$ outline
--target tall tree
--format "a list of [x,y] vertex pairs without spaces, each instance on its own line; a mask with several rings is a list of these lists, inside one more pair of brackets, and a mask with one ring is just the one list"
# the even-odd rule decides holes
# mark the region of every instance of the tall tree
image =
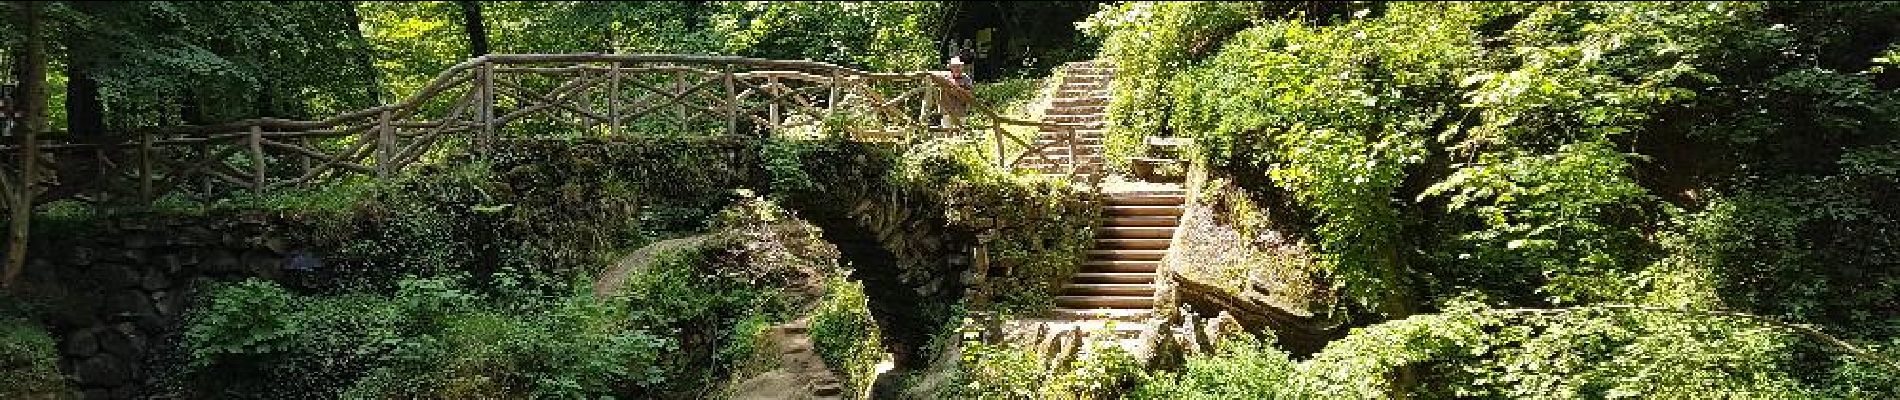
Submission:
[[358,60],[360,71],[366,75],[367,84],[364,88],[372,104],[383,104],[385,101],[383,93],[383,86],[380,81],[380,75],[377,71],[375,63],[375,57],[370,43],[362,28],[364,22],[358,9],[358,2],[350,0],[344,8],[346,15],[345,22],[349,31],[351,43],[359,54]]
[[470,57],[476,57],[490,53],[487,33],[481,11],[482,7],[478,1],[457,1],[462,13],[464,29],[468,40]]
[[18,107],[21,115],[18,135],[23,142],[20,167],[21,179],[8,202],[10,206],[10,225],[5,269],[0,274],[0,289],[12,289],[25,263],[26,241],[32,213],[33,183],[36,178],[38,134],[46,128],[45,97],[46,60],[41,32],[42,24],[41,5],[35,2],[19,2],[16,10],[21,36],[19,40],[21,49],[18,61]]

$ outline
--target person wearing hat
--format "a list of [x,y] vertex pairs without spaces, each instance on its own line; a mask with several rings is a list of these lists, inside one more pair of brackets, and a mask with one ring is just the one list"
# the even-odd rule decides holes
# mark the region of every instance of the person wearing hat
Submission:
[[957,50],[945,65],[949,74],[948,79],[962,90],[947,90],[941,102],[944,113],[944,119],[940,124],[946,126],[959,126],[968,107],[968,103],[974,101],[972,91],[974,83],[973,79],[967,69],[967,60],[974,59],[968,49]]
[[973,79],[966,69],[968,61],[973,61],[973,58],[969,50],[965,49],[957,51],[948,61],[947,66],[953,81],[966,90],[971,90],[973,87]]

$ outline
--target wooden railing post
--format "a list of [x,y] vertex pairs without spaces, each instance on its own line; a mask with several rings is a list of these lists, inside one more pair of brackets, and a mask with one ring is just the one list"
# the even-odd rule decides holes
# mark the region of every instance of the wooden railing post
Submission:
[[[922,130],[926,139],[929,138],[932,132],[932,127],[928,120],[928,113],[931,101],[934,94],[934,85],[928,81],[920,81],[921,86],[918,89],[919,102],[917,116],[914,126]],[[914,137],[906,137],[907,142],[918,140]],[[907,133],[907,136],[915,135],[918,133]]]
[[255,194],[262,194],[266,185],[266,171],[265,160],[262,145],[262,131],[260,126],[256,125],[251,125],[247,137],[248,148],[250,161],[252,165],[252,189]]
[[736,86],[734,68],[732,64],[728,63],[723,65],[723,75],[724,85],[727,103],[727,133],[730,135],[739,135],[738,128],[738,123],[740,115],[740,106]]
[[1005,150],[1003,124],[999,121],[993,123],[991,131],[996,159],[996,166],[1000,168],[1009,168],[1008,159]]
[[140,133],[139,162],[140,198],[142,202],[151,203],[154,199],[153,175],[154,171],[153,160],[153,140],[150,133]]
[[777,76],[772,76],[768,78],[767,88],[769,89],[768,113],[769,115],[769,124],[767,136],[778,131],[782,122],[780,112],[779,102],[780,98],[779,88],[779,82]]
[[684,71],[675,70],[674,75],[674,99],[677,128],[680,133],[685,133],[687,129],[688,116],[685,103],[686,99],[686,79]]
[[608,132],[613,136],[619,136],[621,120],[619,102],[621,93],[620,88],[620,80],[621,78],[619,62],[613,62],[609,64],[609,83],[607,94],[606,105],[609,117],[609,127]]
[[[479,92],[478,107],[478,116],[481,127],[477,140],[477,151],[485,159],[488,155],[495,139],[497,128],[494,114],[495,102],[494,68],[491,62],[483,62],[477,69],[477,83],[476,88]],[[386,125],[390,122],[386,112],[382,123]]]
[[841,80],[841,71],[837,69],[831,70],[830,87],[826,105],[826,117],[832,117],[837,111],[837,107],[840,91],[843,84]]
[[[307,154],[300,155],[300,168],[299,176],[305,175],[310,173],[313,167],[312,162],[312,157]],[[309,136],[302,136],[298,138],[300,147],[307,149],[311,148]]]
[[386,109],[381,113],[376,130],[376,150],[377,166],[375,170],[379,180],[386,180],[394,173],[392,163],[395,150],[395,128],[392,118],[392,112]]

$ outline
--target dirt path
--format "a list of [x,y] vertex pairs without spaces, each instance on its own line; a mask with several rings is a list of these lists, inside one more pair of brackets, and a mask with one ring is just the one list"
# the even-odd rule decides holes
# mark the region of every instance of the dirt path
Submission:
[[624,288],[626,280],[635,270],[643,268],[651,263],[656,257],[674,250],[696,246],[721,234],[716,232],[680,238],[665,240],[645,246],[622,258],[598,277],[594,286],[595,296],[601,298],[610,297],[618,294]]
[[779,367],[741,382],[734,389],[733,400],[843,399],[843,382],[827,367],[821,357],[817,354],[807,333],[807,321],[801,320],[772,328],[768,342],[777,348],[781,357]]

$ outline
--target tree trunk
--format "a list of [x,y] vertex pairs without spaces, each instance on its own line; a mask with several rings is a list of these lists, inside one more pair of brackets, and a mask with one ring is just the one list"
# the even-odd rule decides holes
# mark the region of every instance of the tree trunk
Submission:
[[361,105],[366,108],[384,104],[384,95],[380,77],[380,72],[375,66],[375,52],[362,29],[362,19],[358,9],[359,2],[351,1],[345,5],[346,19],[353,43],[359,48],[359,69],[366,75],[366,82],[365,89],[368,96],[366,99],[369,104]]
[[92,77],[86,66],[79,62],[69,62],[65,68],[68,80],[65,104],[67,112],[66,130],[73,136],[102,136],[106,134],[104,119],[104,109],[99,97],[98,81]]
[[480,4],[475,1],[457,1],[463,16],[463,23],[467,37],[471,57],[478,57],[490,53],[487,33],[484,24]]
[[21,177],[11,199],[9,239],[4,272],[0,272],[0,289],[13,290],[26,261],[27,241],[31,217],[38,156],[37,135],[46,128],[45,94],[46,64],[43,39],[40,35],[40,5],[35,2],[19,2],[16,9],[20,19],[18,26],[22,37],[18,71],[19,83],[16,99],[22,116],[19,127],[22,144],[20,163]]

